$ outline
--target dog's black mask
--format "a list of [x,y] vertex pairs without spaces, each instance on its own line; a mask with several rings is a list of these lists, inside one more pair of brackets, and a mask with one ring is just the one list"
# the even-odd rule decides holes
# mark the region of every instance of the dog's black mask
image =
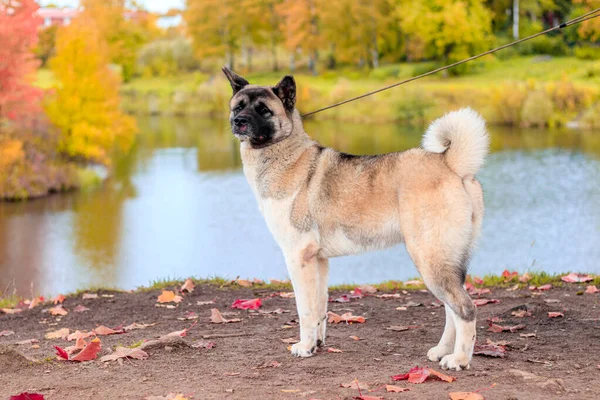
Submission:
[[232,111],[230,121],[233,133],[241,140],[249,140],[253,147],[258,148],[267,146],[271,143],[276,133],[273,118],[274,114],[268,105],[269,94],[267,93],[268,89],[260,88],[247,88],[240,91],[238,96],[241,100]]

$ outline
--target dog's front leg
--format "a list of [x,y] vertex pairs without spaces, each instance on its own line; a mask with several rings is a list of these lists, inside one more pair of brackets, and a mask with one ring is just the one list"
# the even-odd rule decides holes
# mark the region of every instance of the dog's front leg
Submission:
[[317,346],[319,324],[323,322],[322,307],[318,307],[322,296],[320,292],[321,286],[319,280],[319,262],[315,251],[310,250],[315,247],[310,245],[296,252],[290,252],[285,255],[288,270],[294,289],[298,314],[300,323],[300,342],[293,345],[291,351],[292,355],[300,357],[308,357],[312,355]]

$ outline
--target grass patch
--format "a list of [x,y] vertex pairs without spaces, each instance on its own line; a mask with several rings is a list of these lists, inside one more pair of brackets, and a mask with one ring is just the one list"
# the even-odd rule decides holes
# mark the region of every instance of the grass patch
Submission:
[[5,296],[0,296],[0,308],[13,308],[18,304],[21,299],[18,296],[14,295],[9,295]]

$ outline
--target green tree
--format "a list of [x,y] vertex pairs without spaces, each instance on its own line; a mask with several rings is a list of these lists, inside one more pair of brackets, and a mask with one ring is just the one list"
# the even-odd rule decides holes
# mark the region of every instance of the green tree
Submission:
[[58,26],[56,25],[51,25],[51,26],[40,29],[38,33],[38,42],[36,47],[34,51],[37,57],[40,61],[42,67],[45,67],[49,59],[54,55],[55,49],[55,45],[56,33]]

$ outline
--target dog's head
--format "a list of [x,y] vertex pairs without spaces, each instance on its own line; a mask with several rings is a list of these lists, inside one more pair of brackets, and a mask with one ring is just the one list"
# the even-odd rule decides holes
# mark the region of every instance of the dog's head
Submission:
[[293,116],[295,108],[296,86],[293,76],[285,76],[275,87],[252,85],[246,80],[224,66],[223,71],[232,86],[233,95],[230,101],[230,122],[233,134],[243,142],[247,140],[252,148],[263,148],[280,141],[291,135],[293,131]]

